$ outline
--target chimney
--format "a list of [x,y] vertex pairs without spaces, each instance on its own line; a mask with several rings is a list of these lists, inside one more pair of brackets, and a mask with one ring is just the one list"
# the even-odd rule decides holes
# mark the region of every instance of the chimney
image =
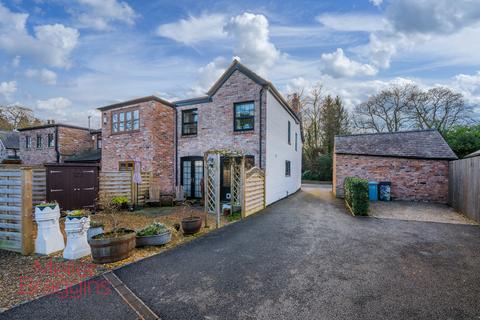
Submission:
[[291,109],[298,115],[300,115],[301,108],[300,101],[299,97],[297,93],[293,93],[293,95],[291,99]]

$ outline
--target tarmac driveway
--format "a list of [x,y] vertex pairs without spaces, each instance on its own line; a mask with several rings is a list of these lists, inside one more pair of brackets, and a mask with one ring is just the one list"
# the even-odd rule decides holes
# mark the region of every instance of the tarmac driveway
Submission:
[[[302,191],[269,207],[262,213],[212,233],[174,249],[119,269],[115,273],[134,293],[162,319],[480,319],[480,230],[479,226],[355,217],[346,214],[341,200],[332,198],[326,186],[305,186]],[[36,319],[65,318],[132,319],[137,317],[113,290],[110,296],[90,296],[78,300],[66,299],[50,296],[34,301],[0,314],[0,318]]]

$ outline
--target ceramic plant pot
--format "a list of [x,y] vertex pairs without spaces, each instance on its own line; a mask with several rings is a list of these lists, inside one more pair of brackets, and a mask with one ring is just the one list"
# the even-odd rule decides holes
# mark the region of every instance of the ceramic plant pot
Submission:
[[60,207],[57,205],[50,206],[35,206],[35,221],[37,222],[38,230],[35,242],[35,253],[47,255],[57,251],[63,250],[65,247],[64,238],[60,230],[59,222],[60,214]]

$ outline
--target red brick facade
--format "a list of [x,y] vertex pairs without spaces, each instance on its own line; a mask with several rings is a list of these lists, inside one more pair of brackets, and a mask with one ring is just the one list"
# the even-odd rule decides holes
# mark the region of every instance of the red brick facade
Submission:
[[[266,118],[265,104],[266,105],[265,90],[262,94],[262,110],[260,110],[260,95],[262,87],[237,69],[218,90],[212,97],[212,101],[203,103],[179,107],[177,115],[178,131],[178,160],[187,156],[203,156],[206,151],[212,149],[225,149],[242,151],[246,154],[255,156],[255,166],[260,166],[260,132],[259,128],[262,127],[262,167],[265,168]],[[234,132],[234,103],[245,102],[252,100],[255,104],[255,115],[254,130],[242,132]],[[198,119],[197,134],[193,136],[182,136],[182,110],[188,110],[190,109],[198,109]],[[262,126],[260,126],[260,114],[262,119]]]
[[334,193],[339,196],[343,196],[343,183],[345,178],[351,176],[359,177],[372,181],[390,181],[392,184],[391,190],[392,200],[398,200],[434,201],[435,202],[446,203],[448,198],[448,160],[412,159],[404,158],[358,155],[338,154],[334,154],[333,173]]
[[[133,161],[137,158],[141,164],[142,171],[152,172],[153,176],[153,183],[158,184],[163,192],[172,192],[174,189],[174,184],[175,170],[174,166],[175,152],[174,131],[175,110],[171,107],[154,100],[102,111],[102,170],[119,170],[119,161]],[[112,133],[112,113],[128,109],[132,110],[139,109],[139,130],[128,132]]]
[[[60,125],[55,125],[24,130],[20,131],[20,144],[19,155],[23,164],[32,165],[40,165],[46,163],[50,163],[57,162],[57,149],[53,146],[48,146],[48,138],[49,134],[53,135],[53,139],[58,143],[59,162],[63,162],[65,158],[73,155],[93,148],[93,144],[91,136],[88,129],[76,128]],[[37,147],[37,136],[41,137],[42,143],[41,147]],[[27,148],[26,143],[27,136],[30,136],[30,148]],[[58,131],[58,141],[55,137]]]

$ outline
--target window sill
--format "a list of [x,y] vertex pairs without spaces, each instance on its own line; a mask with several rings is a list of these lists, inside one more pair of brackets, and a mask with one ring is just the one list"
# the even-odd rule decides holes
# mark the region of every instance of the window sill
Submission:
[[182,138],[194,138],[198,136],[198,132],[197,134],[190,134],[186,135],[182,134],[181,137]]
[[250,130],[235,130],[234,129],[233,134],[237,135],[248,134],[254,134],[256,133],[254,129]]
[[121,135],[126,134],[139,133],[140,131],[140,129],[135,130],[127,131],[115,132],[111,131],[111,135]]

